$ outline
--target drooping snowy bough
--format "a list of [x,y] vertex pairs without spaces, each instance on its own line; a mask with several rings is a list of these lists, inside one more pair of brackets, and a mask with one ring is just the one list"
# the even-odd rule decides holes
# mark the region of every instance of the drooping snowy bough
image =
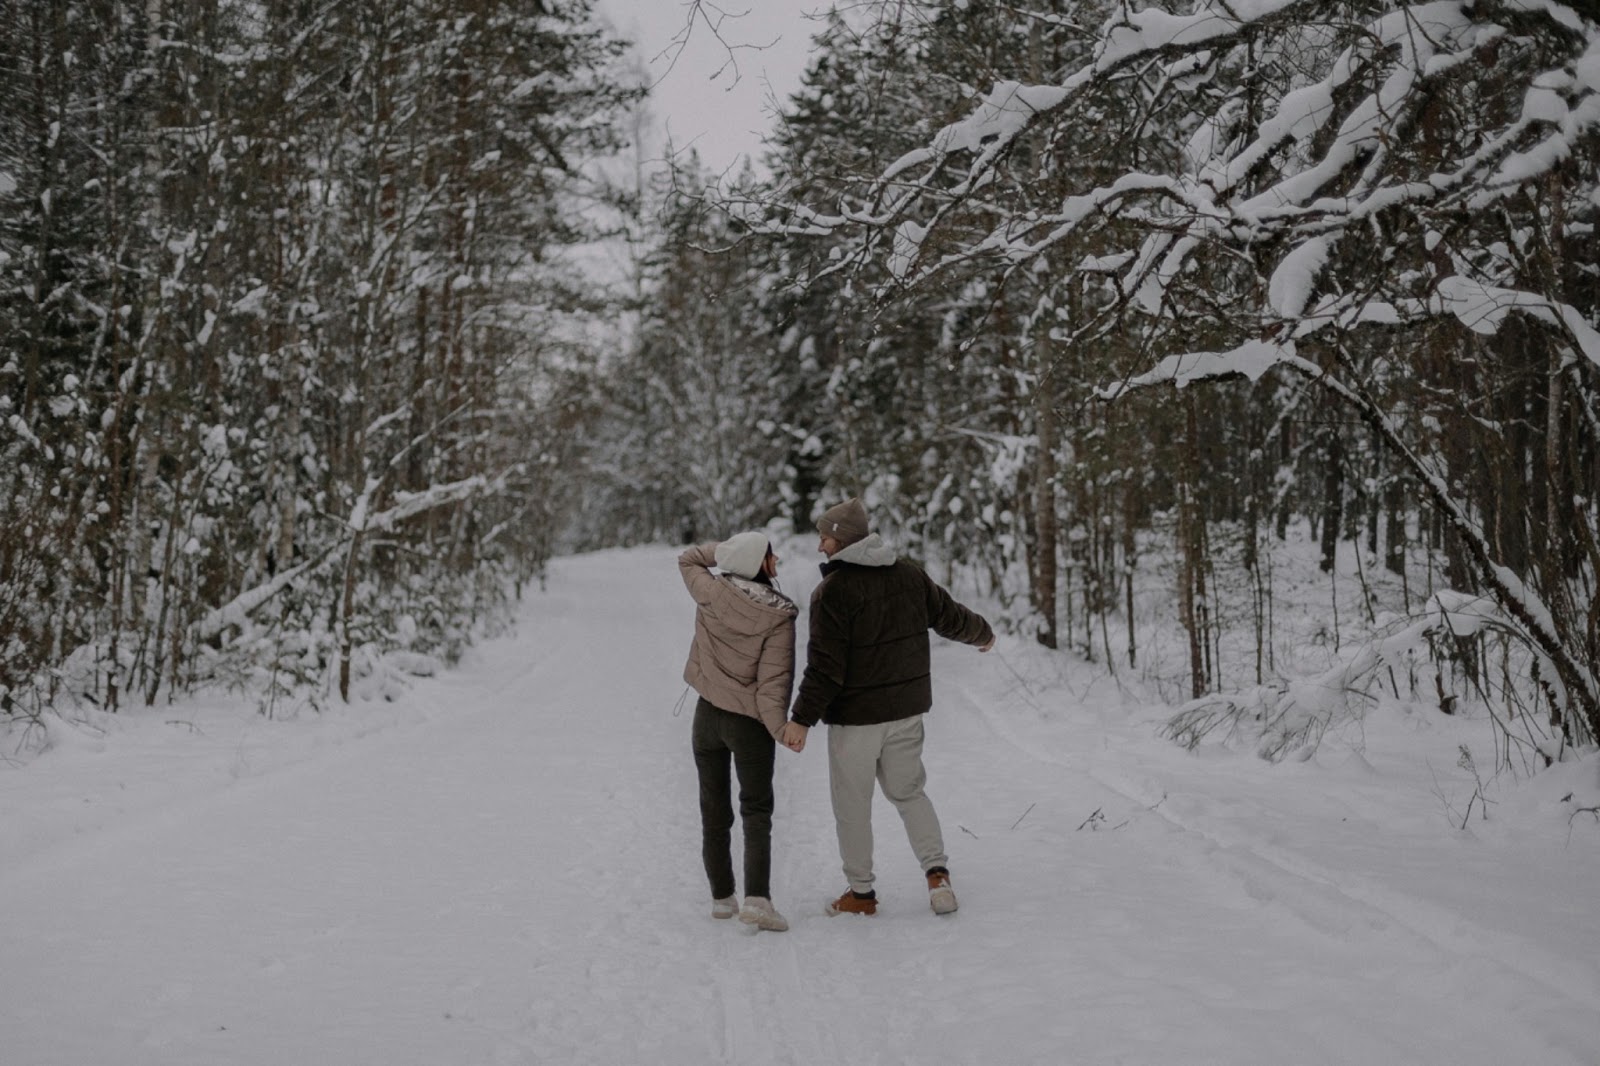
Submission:
[[[1100,381],[1100,399],[1225,376],[1298,380],[1370,426],[1458,540],[1475,591],[1490,595],[1530,653],[1562,736],[1579,744],[1600,738],[1600,609],[1595,606],[1600,557],[1600,240],[1600,26],[1594,6],[1535,0],[1343,3],[1320,0],[1197,0],[1191,3],[1053,5],[1053,13],[1019,11],[1042,25],[1088,25],[1086,62],[1045,73],[1018,56],[1016,76],[976,90],[971,111],[827,207],[772,208],[748,221],[770,232],[851,237],[856,253],[836,257],[837,268],[880,261],[894,287],[914,287],[945,271],[981,262],[1016,272],[1065,271],[1084,295],[1061,339],[1134,353],[1115,380]],[[1018,188],[1065,189],[1046,209],[1018,206]],[[1126,135],[1109,148],[1095,137],[1113,111]]]

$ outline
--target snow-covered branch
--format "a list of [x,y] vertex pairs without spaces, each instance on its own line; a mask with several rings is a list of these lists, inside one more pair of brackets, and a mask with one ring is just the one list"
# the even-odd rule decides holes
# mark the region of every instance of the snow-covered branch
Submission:
[[311,576],[334,555],[339,545],[331,545],[317,557],[280,572],[268,581],[242,592],[227,603],[208,612],[192,624],[190,631],[192,637],[199,642],[211,641],[230,626],[242,626],[255,611],[284,591],[295,586],[300,580]]
[[490,479],[480,474],[457,481],[433,486],[419,492],[395,492],[395,505],[378,513],[353,512],[350,521],[350,529],[359,533],[377,530],[390,531],[406,519],[439,507],[461,502],[476,495],[501,490],[504,486],[504,478]]

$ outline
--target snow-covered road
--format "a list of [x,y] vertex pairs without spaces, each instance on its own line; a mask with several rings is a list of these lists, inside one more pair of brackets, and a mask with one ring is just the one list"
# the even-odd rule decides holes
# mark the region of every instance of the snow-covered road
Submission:
[[[780,757],[773,894],[792,931],[743,936],[737,923],[712,921],[701,869],[688,712],[674,714],[693,612],[667,548],[559,560],[548,593],[530,595],[515,635],[483,643],[459,672],[421,682],[402,700],[278,724],[214,701],[123,716],[104,740],[74,742],[0,776],[0,1060],[18,1066],[739,1063],[1475,1064],[1600,1062],[1600,833],[1561,816],[1562,769],[1508,794],[1499,817],[1469,835],[1449,827],[1434,783],[1415,779],[1419,757],[1449,769],[1455,723],[1371,722],[1364,750],[1329,745],[1312,761],[1274,766],[1234,753],[1187,754],[1152,736],[1152,715],[1125,708],[1109,683],[1078,691],[1050,657],[1003,639],[998,657],[939,644],[927,759],[962,908],[935,919],[892,807],[878,802],[879,917],[825,918],[821,904],[841,889],[821,744]],[[802,603],[813,577],[804,558],[783,573]]]

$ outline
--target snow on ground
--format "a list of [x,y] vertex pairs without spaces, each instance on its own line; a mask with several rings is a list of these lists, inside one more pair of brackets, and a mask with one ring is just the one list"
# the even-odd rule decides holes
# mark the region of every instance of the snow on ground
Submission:
[[[19,1066],[288,1064],[785,1063],[1473,1064],[1599,1062],[1600,823],[1573,810],[1600,797],[1600,769],[1593,758],[1517,783],[1498,780],[1489,821],[1450,824],[1473,785],[1454,760],[1473,723],[1393,703],[1325,742],[1313,759],[1275,765],[1215,747],[1189,754],[1154,736],[1161,718],[1065,660],[1003,637],[997,656],[937,642],[928,752],[931,791],[944,822],[961,911],[936,919],[892,808],[878,801],[879,917],[825,918],[821,904],[842,889],[827,798],[824,745],[780,755],[773,891],[792,931],[742,936],[738,923],[712,921],[700,863],[688,713],[674,714],[693,612],[667,548],[559,560],[546,593],[528,598],[515,635],[481,644],[460,671],[421,681],[405,696],[287,722],[259,718],[244,701],[213,698],[98,720],[103,735],[63,729],[45,756],[0,771],[0,1057]],[[804,554],[784,565],[789,591],[803,598],[816,578]]]

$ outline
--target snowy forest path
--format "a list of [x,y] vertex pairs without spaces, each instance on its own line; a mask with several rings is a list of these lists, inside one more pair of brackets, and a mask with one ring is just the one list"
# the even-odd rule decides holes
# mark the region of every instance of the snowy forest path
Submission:
[[[1145,1063],[1594,1062],[1585,952],[1535,954],[1549,966],[1501,965],[1478,942],[1491,925],[1461,906],[1461,930],[1438,930],[1451,910],[1428,911],[1434,935],[1335,861],[1380,850],[1330,855],[1327,874],[1293,870],[1270,846],[1288,833],[1267,808],[1295,785],[1254,760],[1199,758],[1153,740],[1101,691],[1064,695],[1058,678],[1023,678],[1030,665],[936,640],[926,759],[962,910],[936,919],[894,810],[880,798],[875,810],[879,916],[826,918],[821,904],[841,889],[821,735],[798,757],[779,751],[773,884],[789,933],[745,935],[739,922],[713,921],[700,863],[696,788],[680,674],[694,615],[668,548],[558,559],[547,592],[529,594],[515,634],[483,643],[460,670],[420,682],[386,721],[382,705],[279,726],[196,749],[229,766],[247,752],[248,771],[194,776],[182,790],[161,792],[133,761],[160,757],[120,743],[45,759],[3,781],[26,851],[0,869],[0,1022],[9,1061],[29,1064],[480,1064]],[[26,801],[68,795],[75,779],[128,782],[126,808],[48,842],[73,817]],[[292,737],[380,723],[284,754]],[[1342,792],[1351,820],[1367,820],[1392,789],[1363,806]],[[802,604],[811,569],[784,571]],[[1279,805],[1303,822],[1311,799]]]

